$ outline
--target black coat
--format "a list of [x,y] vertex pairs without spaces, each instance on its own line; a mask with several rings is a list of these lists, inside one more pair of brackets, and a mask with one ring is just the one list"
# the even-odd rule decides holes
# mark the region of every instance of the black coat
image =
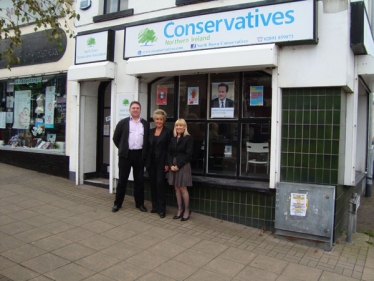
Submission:
[[157,140],[155,144],[154,145],[154,140],[155,136],[154,135],[156,128],[151,129],[149,134],[148,143],[149,148],[146,166],[148,169],[152,163],[152,157],[154,153],[158,168],[163,170],[166,165],[168,165],[168,158],[167,158],[170,141],[172,137],[172,132],[169,128],[163,127],[163,128],[160,134],[157,138]]
[[183,166],[191,161],[193,154],[193,140],[192,136],[182,136],[177,142],[177,137],[173,137],[171,140],[169,147],[168,156],[168,162],[169,166],[173,166],[173,159],[176,158],[177,164],[177,166],[180,170]]
[[[113,141],[116,146],[118,149],[118,156],[127,158],[129,149],[129,145],[128,141],[129,135],[129,127],[130,117],[125,118],[120,121],[119,121],[115,129],[113,137]],[[143,142],[142,157],[145,161],[148,154],[148,142],[149,130],[149,126],[148,122],[144,119],[141,119],[141,124],[142,122],[144,129]]]

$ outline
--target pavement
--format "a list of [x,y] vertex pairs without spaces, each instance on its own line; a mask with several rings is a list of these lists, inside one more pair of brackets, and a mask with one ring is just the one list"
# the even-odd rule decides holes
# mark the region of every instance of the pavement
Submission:
[[[346,243],[343,235],[330,252],[278,239],[272,233],[206,216],[192,212],[190,219],[185,222],[171,219],[177,210],[171,207],[167,208],[166,218],[162,219],[156,214],[140,212],[135,206],[133,198],[127,195],[123,206],[117,214],[111,212],[114,197],[107,189],[86,185],[77,186],[72,181],[0,163],[0,281],[12,280],[16,281],[31,280],[35,281],[58,280],[76,281],[142,280],[157,281],[188,280],[211,281],[231,280],[235,281],[250,280],[306,281],[322,280],[333,281],[374,280],[374,249],[373,240],[363,233],[353,233],[353,243]],[[150,202],[146,202],[146,207],[150,208]]]

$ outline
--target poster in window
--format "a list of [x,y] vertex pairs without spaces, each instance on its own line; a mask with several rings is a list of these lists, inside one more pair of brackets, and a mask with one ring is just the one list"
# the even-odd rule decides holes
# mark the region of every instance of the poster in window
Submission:
[[45,128],[54,128],[54,118],[55,98],[55,86],[47,86],[45,92]]
[[188,95],[187,104],[190,105],[198,105],[199,103],[199,87],[188,87]]
[[14,119],[13,128],[16,129],[29,129],[30,121],[30,111],[31,95],[31,91],[29,90],[26,90],[22,91],[15,91],[14,106]]
[[263,86],[251,86],[250,89],[250,106],[263,106]]
[[9,108],[13,108],[13,97],[11,96],[7,96],[6,99],[6,107]]
[[219,82],[217,83],[212,83],[211,87],[212,91],[211,100],[211,118],[234,118],[234,105],[235,107],[234,98],[234,82]]
[[0,128],[6,128],[6,112],[0,112]]
[[158,87],[160,88],[157,88],[157,105],[167,105],[167,88],[162,87]]

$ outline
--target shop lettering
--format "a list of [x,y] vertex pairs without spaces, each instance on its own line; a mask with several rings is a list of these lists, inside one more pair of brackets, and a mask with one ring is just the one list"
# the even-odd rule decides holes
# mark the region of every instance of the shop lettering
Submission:
[[292,24],[295,20],[294,14],[294,10],[289,10],[284,13],[279,11],[277,12],[265,14],[259,12],[259,9],[255,9],[254,15],[250,11],[247,16],[228,19],[209,20],[205,22],[191,23],[183,25],[177,25],[176,27],[174,22],[169,22],[165,25],[164,30],[164,35],[166,38],[170,38],[186,36],[191,35],[199,35],[205,33],[210,33],[219,32],[223,29],[228,31],[235,30],[239,30],[249,28],[266,27],[270,25],[275,25]]

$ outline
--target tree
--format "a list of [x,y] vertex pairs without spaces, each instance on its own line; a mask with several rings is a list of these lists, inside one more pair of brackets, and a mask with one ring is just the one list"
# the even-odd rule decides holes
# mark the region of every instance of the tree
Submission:
[[[15,53],[14,49],[22,45],[22,27],[28,25],[32,25],[34,32],[44,30],[49,42],[60,42],[61,36],[66,36],[62,29],[72,38],[74,35],[69,25],[69,21],[73,19],[79,20],[79,16],[73,8],[73,0],[1,0],[0,15],[0,45],[3,45],[0,52],[0,60],[6,59],[8,70],[12,65],[19,64],[20,60]],[[8,7],[4,8],[4,2],[8,2]]]

